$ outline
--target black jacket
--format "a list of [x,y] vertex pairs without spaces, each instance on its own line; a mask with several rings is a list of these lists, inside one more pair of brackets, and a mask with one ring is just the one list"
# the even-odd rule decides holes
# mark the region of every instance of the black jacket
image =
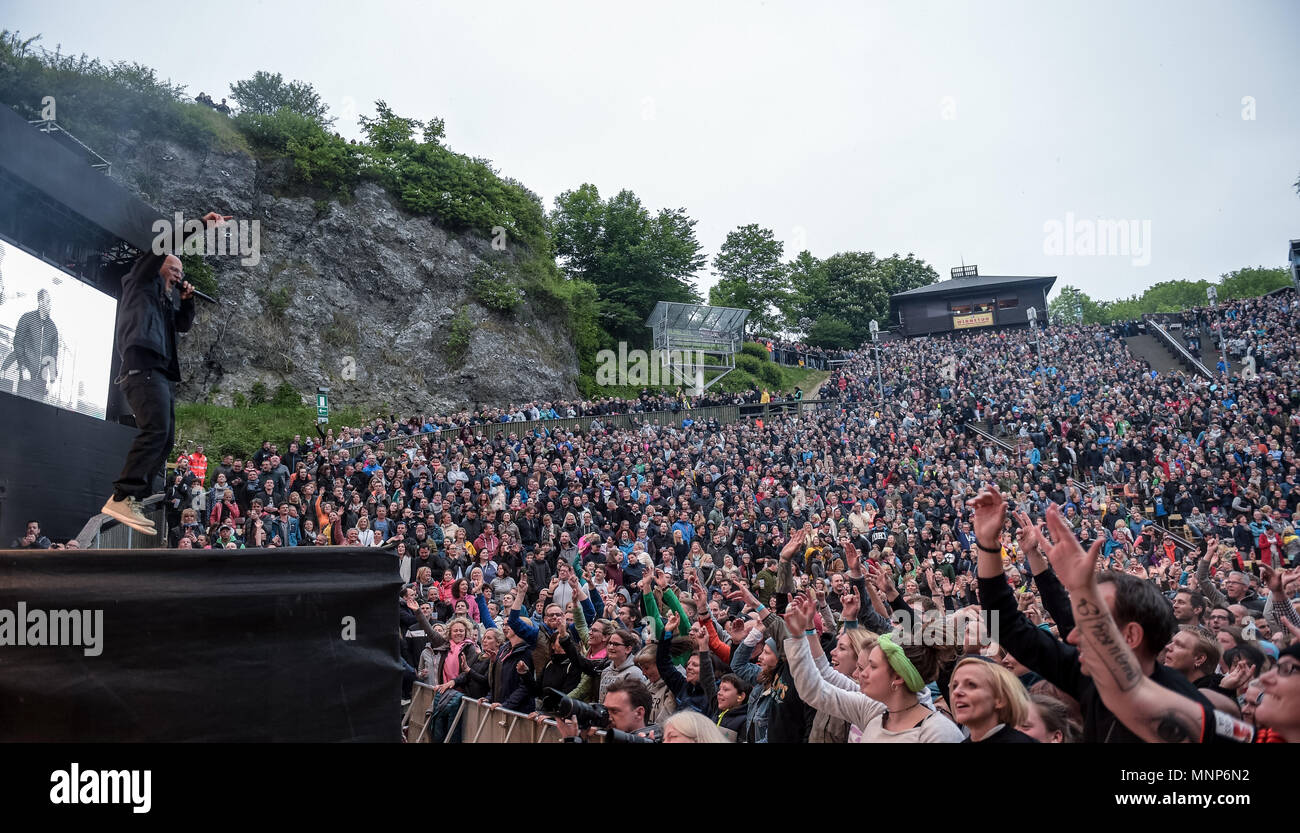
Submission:
[[122,280],[123,293],[118,305],[115,339],[124,370],[161,368],[171,381],[180,381],[176,339],[177,332],[187,332],[194,322],[196,311],[193,298],[181,301],[177,290],[167,293],[164,280],[159,273],[166,255],[145,253]]
[[[999,639],[1003,647],[1024,665],[1078,701],[1084,716],[1084,743],[1141,742],[1139,738],[1118,720],[1105,705],[1091,678],[1082,673],[1077,648],[1061,641],[1033,625],[1018,608],[1013,592],[1003,577],[978,579],[980,601],[985,610],[994,611],[998,618]],[[1183,695],[1212,711],[1211,703],[1182,675],[1157,662],[1151,678],[1157,684]]]

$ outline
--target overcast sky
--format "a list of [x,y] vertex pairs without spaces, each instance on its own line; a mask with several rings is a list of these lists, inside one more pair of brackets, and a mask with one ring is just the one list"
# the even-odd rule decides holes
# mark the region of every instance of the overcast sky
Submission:
[[[206,5],[8,0],[0,24],[69,51],[148,64],[195,93],[229,95],[229,83],[264,69],[311,82],[330,105],[344,136],[357,135],[355,116],[381,97],[402,116],[445,119],[448,146],[491,161],[542,196],[549,210],[558,193],[592,181],[607,196],[629,187],[651,208],[685,206],[711,259],[729,230],[750,222],[769,227],[785,242],[787,259],[805,247],[821,258],[847,249],[918,255],[944,276],[963,261],[993,275],[1055,275],[1099,298],[1123,297],[1161,280],[1210,278],[1245,265],[1283,266],[1289,239],[1300,238],[1300,199],[1292,185],[1300,174],[1299,3],[1289,0],[1258,2],[897,2],[877,3],[745,2],[571,3],[243,2]],[[1076,253],[1088,220],[1135,222],[1127,251],[1118,236],[1093,256]]]

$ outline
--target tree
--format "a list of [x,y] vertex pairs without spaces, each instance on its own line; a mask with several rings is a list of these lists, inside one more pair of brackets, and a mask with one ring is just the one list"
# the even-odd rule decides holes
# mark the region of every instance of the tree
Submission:
[[1048,316],[1053,321],[1077,323],[1079,319],[1079,310],[1082,309],[1083,319],[1086,323],[1109,323],[1110,318],[1104,318],[1104,309],[1081,290],[1070,285],[1062,287],[1057,297],[1048,303]]
[[889,298],[893,294],[933,283],[939,277],[932,268],[911,254],[903,258],[895,254],[881,261],[872,252],[844,252],[820,261],[804,251],[789,264],[788,273],[793,295],[786,309],[787,324],[798,331],[807,331],[812,324],[827,316],[849,325],[852,345],[864,344],[869,338],[869,324],[873,319],[886,327],[889,311]]
[[857,347],[861,343],[856,340],[852,327],[847,323],[837,318],[829,316],[822,316],[816,320],[807,332],[806,341],[813,346],[834,349],[851,349]]
[[653,216],[632,191],[624,190],[604,201],[594,185],[586,184],[558,195],[550,220],[556,255],[567,277],[588,281],[596,286],[598,312],[604,329],[615,339],[644,344],[648,337],[644,322],[658,301],[697,303],[702,300],[692,284],[692,277],[707,263],[694,231],[696,222],[682,209],[663,209]]
[[1260,267],[1244,268],[1222,275],[1220,279],[1220,298],[1224,300],[1233,300],[1260,296],[1284,287],[1291,285],[1290,270],[1284,267],[1270,268]]
[[713,261],[714,272],[720,279],[710,292],[709,304],[749,309],[752,313],[746,321],[753,332],[775,334],[780,328],[781,322],[778,310],[788,291],[785,280],[786,270],[782,263],[783,244],[775,238],[772,231],[750,223],[730,232]]
[[238,103],[241,111],[265,115],[270,115],[283,108],[307,117],[324,127],[332,125],[335,119],[328,117],[328,108],[310,83],[299,81],[285,83],[281,74],[257,70],[252,78],[236,82],[230,86],[231,97]]
[[392,153],[403,144],[417,142],[416,134],[420,133],[425,143],[437,143],[444,135],[445,125],[442,119],[435,118],[426,123],[414,119],[397,116],[384,100],[379,100],[375,102],[377,113],[375,117],[358,116],[358,121],[367,140],[374,150],[384,153]]

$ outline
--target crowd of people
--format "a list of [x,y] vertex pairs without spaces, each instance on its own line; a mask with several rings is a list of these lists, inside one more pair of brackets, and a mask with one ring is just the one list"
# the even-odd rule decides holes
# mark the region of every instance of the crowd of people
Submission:
[[[461,699],[554,721],[565,739],[580,743],[607,726],[606,738],[742,742],[1111,742],[1125,740],[1300,740],[1300,585],[1296,448],[1300,438],[1299,309],[1291,292],[1218,309],[1262,358],[1257,377],[1158,374],[1129,351],[1122,331],[1096,326],[1057,325],[1041,334],[1013,329],[884,342],[880,347],[880,398],[873,351],[853,352],[822,388],[820,405],[727,424],[690,414],[703,401],[645,396],[632,402],[541,403],[387,422],[291,442],[283,453],[269,441],[246,461],[185,458],[168,487],[211,490],[205,519],[176,494],[176,547],[335,545],[389,547],[404,583],[397,609],[405,690],[433,689],[430,738],[447,737]],[[485,424],[592,416],[579,430],[473,431]],[[666,411],[674,416],[615,427],[600,422],[601,414]]]
[[852,353],[825,349],[800,342],[791,342],[760,336],[754,340],[766,347],[772,360],[779,364],[821,370],[831,370],[835,366],[831,363],[848,359]]
[[[891,342],[881,348],[884,402],[874,396],[873,366],[864,351],[838,372],[823,390],[840,396],[839,406],[767,423],[697,424],[554,438],[505,438],[481,448],[432,448],[455,464],[472,459],[469,490],[434,486],[430,519],[404,539],[411,577],[400,605],[408,677],[437,691],[430,715],[440,740],[461,696],[545,720],[557,693],[603,705],[609,729],[671,740],[763,742],[1106,742],[1148,740],[1296,740],[1300,731],[1300,578],[1295,455],[1300,419],[1294,299],[1285,295],[1224,305],[1225,320],[1244,321],[1268,360],[1255,379],[1155,373],[1108,327],[1061,327],[1042,336],[1014,330]],[[587,740],[599,720],[569,717],[556,724],[565,739]],[[971,421],[1006,439],[1000,442],[962,430]],[[950,639],[915,639],[924,621]],[[1189,539],[1165,532],[1176,517]]]

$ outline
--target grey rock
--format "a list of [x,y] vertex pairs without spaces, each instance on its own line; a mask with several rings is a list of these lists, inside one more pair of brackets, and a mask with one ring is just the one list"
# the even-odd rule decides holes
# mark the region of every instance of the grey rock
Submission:
[[[370,182],[357,187],[353,201],[323,205],[309,196],[286,196],[287,160],[258,161],[241,152],[202,152],[132,131],[122,135],[110,153],[114,177],[169,217],[180,210],[188,221],[213,210],[260,222],[261,260],[244,266],[239,256],[208,256],[220,287],[220,307],[200,303],[196,326],[182,337],[180,399],[230,405],[235,392],[247,393],[258,380],[271,392],[286,380],[309,403],[318,385],[329,386],[333,403],[403,411],[450,411],[474,404],[510,404],[534,399],[576,398],[578,366],[571,334],[561,317],[538,308],[528,296],[511,317],[480,307],[469,294],[469,278],[480,265],[503,256],[492,250],[490,237],[448,231],[427,218],[408,214],[385,190]],[[451,363],[443,346],[450,324],[462,309],[474,324],[464,361]],[[288,297],[283,314],[275,316],[271,297]]]

